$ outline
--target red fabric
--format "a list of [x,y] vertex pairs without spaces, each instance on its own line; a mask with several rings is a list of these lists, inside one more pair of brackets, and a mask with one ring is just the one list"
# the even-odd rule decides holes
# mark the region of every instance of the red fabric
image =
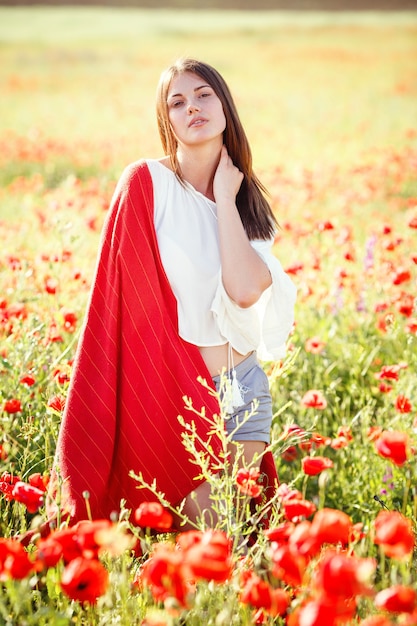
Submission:
[[[197,379],[200,375],[212,385],[212,381],[198,348],[182,340],[178,334],[176,301],[161,263],[153,220],[153,197],[152,180],[145,162],[139,162],[126,169],[116,190],[103,232],[96,274],[87,309],[84,328],[78,347],[70,387],[57,444],[53,489],[57,489],[57,477],[65,482],[65,499],[73,522],[86,517],[84,491],[88,492],[92,518],[108,517],[112,511],[119,511],[121,498],[125,500],[127,508],[134,510],[141,502],[156,499],[147,489],[137,489],[137,483],[128,472],[142,473],[148,485],[156,481],[156,486],[174,506],[199,484],[199,466],[192,463],[181,439],[181,427],[177,419],[179,413],[188,421],[194,420],[203,449],[216,455],[220,448],[219,436],[208,434],[208,421],[184,409],[184,396],[190,397],[197,412],[203,407],[208,418],[219,411],[217,400]],[[276,479],[275,464],[268,463],[269,484]]]

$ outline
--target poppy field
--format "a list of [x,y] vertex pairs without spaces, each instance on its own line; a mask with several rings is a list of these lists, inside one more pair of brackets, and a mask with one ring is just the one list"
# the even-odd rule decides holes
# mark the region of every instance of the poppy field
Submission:
[[[175,626],[275,624],[290,626],[417,626],[417,67],[417,17],[414,13],[345,15],[123,10],[92,8],[0,8],[0,475],[0,624],[26,626],[112,625]],[[268,189],[280,226],[275,243],[276,254],[298,288],[296,317],[285,362],[265,363],[274,401],[271,447],[280,479],[268,525],[264,524],[263,484],[256,467],[226,466],[226,472],[211,476],[201,461],[201,471],[211,483],[218,524],[171,533],[172,511],[155,486],[155,500],[129,512],[122,506],[113,519],[86,520],[71,528],[59,524],[49,535],[42,532],[47,488],[78,337],[82,325],[102,227],[117,180],[126,164],[140,158],[161,156],[154,111],[154,95],[161,70],[184,53],[216,65],[229,83],[251,143],[256,171]],[[195,452],[189,407],[184,407],[184,445]]]

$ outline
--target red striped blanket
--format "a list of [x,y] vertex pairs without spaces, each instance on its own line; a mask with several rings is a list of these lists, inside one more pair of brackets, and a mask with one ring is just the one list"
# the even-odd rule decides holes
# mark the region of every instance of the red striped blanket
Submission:
[[[141,472],[148,484],[156,483],[156,487],[173,504],[177,504],[201,482],[199,465],[193,464],[182,442],[182,429],[177,418],[180,413],[188,421],[194,420],[201,443],[200,449],[217,454],[220,448],[219,436],[208,434],[209,426],[206,419],[184,410],[184,396],[190,397],[197,412],[203,408],[208,418],[219,411],[217,400],[197,379],[200,375],[212,386],[210,375],[197,347],[183,341],[178,334],[176,301],[169,284],[160,259],[153,219],[153,193],[151,176],[145,162],[140,161],[126,168],[115,192],[103,231],[95,277],[77,350],[69,391],[58,438],[51,492],[55,494],[58,484],[64,480],[64,500],[73,522],[86,517],[85,492],[89,493],[89,504],[93,518],[108,517],[112,511],[119,511],[121,498],[125,500],[127,508],[134,510],[141,502],[155,499],[151,492],[138,488],[137,482],[129,476],[130,471]],[[277,477],[272,455],[267,455],[263,468],[272,484]]]

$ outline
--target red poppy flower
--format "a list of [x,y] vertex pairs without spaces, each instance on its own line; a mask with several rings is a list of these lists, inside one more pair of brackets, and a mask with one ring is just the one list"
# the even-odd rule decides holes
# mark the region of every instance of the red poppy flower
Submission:
[[327,406],[327,401],[322,392],[318,390],[310,390],[306,392],[301,401],[301,405],[305,407],[318,409],[321,410],[325,409]]
[[57,394],[49,398],[47,405],[50,408],[58,412],[60,412],[64,409],[65,405],[65,397],[62,395]]
[[379,372],[375,374],[375,377],[379,379],[384,379],[399,380],[399,373],[402,368],[400,365],[396,364],[394,365],[389,365],[383,366]]
[[411,272],[407,269],[403,268],[399,268],[394,274],[392,282],[394,285],[398,285],[402,284],[411,280]]
[[21,478],[13,475],[8,472],[3,472],[0,478],[0,491],[4,494],[5,498],[9,501],[13,500],[13,496],[12,494],[14,485],[21,480]]
[[113,528],[114,524],[109,519],[99,519],[95,520],[83,520],[79,522],[73,527],[74,533],[74,541],[79,548],[81,555],[85,558],[98,558],[100,550],[104,542],[104,538]]
[[9,400],[8,400],[4,403],[4,407],[3,407],[5,412],[10,414],[14,414],[22,411],[22,407],[21,403],[19,399],[14,398]]
[[304,517],[310,517],[316,510],[316,506],[311,502],[307,500],[303,499],[288,499],[290,500],[285,500],[282,504],[284,511],[285,518],[289,521],[294,521]]
[[392,391],[393,390],[393,386],[385,383],[383,382],[381,382],[378,387],[379,391],[382,393],[388,393]]
[[375,442],[375,447],[377,451],[381,456],[390,460],[395,464],[399,466],[403,465],[407,460],[410,452],[409,439],[407,433],[400,431],[382,431],[381,433]]
[[337,611],[335,605],[324,601],[320,599],[309,601],[299,609],[297,616],[296,621],[290,622],[290,626],[336,626],[337,622]]
[[298,457],[298,451],[296,447],[297,446],[289,446],[287,449],[282,452],[281,457],[284,461],[289,462],[289,463],[295,461]]
[[322,544],[326,543],[347,545],[351,538],[353,527],[351,518],[344,512],[336,509],[326,508],[322,508],[315,514],[311,524],[311,534],[316,540]]
[[288,546],[292,552],[307,558],[313,557],[320,551],[321,545],[315,536],[311,532],[312,523],[308,520],[304,520],[297,523],[288,540]]
[[21,503],[25,505],[29,513],[33,513],[37,512],[39,508],[43,505],[44,499],[44,491],[41,490],[29,484],[22,481],[18,481],[14,486],[12,492],[12,496],[16,501]]
[[412,404],[410,400],[406,396],[402,395],[398,395],[395,402],[395,408],[397,412],[402,413],[410,413],[412,410]]
[[59,284],[59,283],[55,278],[48,276],[47,275],[44,279],[44,287],[46,292],[50,294],[55,294],[57,291]]
[[30,485],[44,492],[45,492],[49,483],[50,479],[51,478],[47,475],[37,472],[32,474],[28,477],[28,481]]
[[49,568],[53,561],[55,565],[61,557],[66,564],[82,555],[81,549],[77,541],[77,529],[74,525],[73,527],[65,528],[55,531],[45,538],[38,541],[37,546],[38,550],[37,555],[38,560],[43,563]]
[[327,469],[332,468],[334,464],[332,460],[326,457],[318,456],[314,456],[312,457],[306,457],[302,459],[302,469],[306,475],[313,476],[318,474]]
[[135,580],[135,584],[140,590],[143,585],[149,587],[155,600],[159,602],[163,602],[168,598],[175,598],[182,606],[186,606],[189,587],[187,580],[190,576],[189,571],[184,562],[184,555],[171,544],[165,543],[154,544],[154,550],[151,557],[145,562],[138,576]]
[[269,541],[279,543],[287,543],[290,536],[295,528],[295,524],[291,522],[283,522],[277,526],[264,530],[264,534],[268,539]]
[[308,562],[308,559],[295,551],[290,549],[289,545],[283,544],[281,545],[272,543],[271,550],[272,574],[277,578],[294,587],[298,587],[302,584],[304,575],[305,575]]
[[306,341],[305,344],[305,351],[314,354],[320,354],[324,349],[326,344],[316,336],[314,336]]
[[238,470],[236,477],[236,481],[240,492],[253,498],[257,497],[261,494],[262,486],[258,484],[258,480],[260,476],[260,472],[258,468],[252,468],[248,469],[242,468]]
[[212,580],[219,583],[228,580],[232,572],[231,541],[223,531],[207,530],[201,536],[200,541],[189,548],[185,554],[185,561],[190,568],[193,576],[198,579]]
[[405,326],[405,331],[410,334],[417,335],[417,318],[413,318],[408,320]]
[[60,585],[65,594],[73,600],[95,604],[98,598],[106,592],[108,586],[109,578],[108,573],[104,566],[97,560],[93,559],[86,559],[82,557],[78,557],[70,562],[65,568],[61,577]]
[[395,303],[395,307],[398,312],[402,315],[406,317],[410,317],[413,313],[414,309],[414,305],[415,299],[414,295],[408,293],[402,292],[398,298]]
[[417,607],[417,592],[413,589],[404,585],[394,585],[377,593],[374,599],[375,606],[381,609],[394,613],[410,613]]
[[35,384],[36,380],[34,377],[34,376],[28,374],[28,375],[23,376],[20,380],[20,383],[28,386],[32,386]]
[[317,447],[326,446],[331,444],[331,438],[320,434],[321,433],[313,432],[311,436],[311,440],[313,444]]
[[413,229],[417,229],[417,214],[413,216],[412,216],[409,221],[408,223],[408,227]]
[[353,598],[358,595],[366,595],[372,592],[371,581],[376,569],[376,563],[375,559],[369,558],[361,558],[332,550],[328,550],[316,568],[314,576],[314,586],[321,591],[324,592],[326,596],[346,599]]
[[290,603],[290,598],[288,593],[282,589],[278,588],[274,589],[268,582],[261,579],[256,573],[251,572],[246,575],[239,599],[244,604],[248,604],[255,608],[262,608],[271,616],[276,617],[285,615]]
[[396,511],[380,511],[374,523],[375,527],[375,534],[374,543],[381,546],[381,548],[387,556],[398,559],[406,558],[412,554],[414,548],[415,540],[411,521],[400,513]]
[[379,426],[370,426],[367,432],[367,436],[370,442],[371,441],[376,441],[383,431],[381,427]]
[[163,507],[159,502],[142,502],[134,513],[134,518],[136,523],[143,528],[151,528],[156,530],[165,531],[169,530],[172,526],[173,522],[173,518],[170,512]]
[[61,313],[63,317],[63,326],[65,331],[69,333],[74,333],[76,329],[77,323],[77,316],[74,312],[66,310],[62,310]]
[[186,550],[196,544],[200,542],[204,531],[196,530],[190,530],[182,532],[178,535],[176,539],[176,543],[177,547],[183,550]]
[[0,580],[4,581],[8,579],[20,580],[26,577],[34,568],[34,564],[30,559],[28,553],[20,542],[16,540],[0,538]]

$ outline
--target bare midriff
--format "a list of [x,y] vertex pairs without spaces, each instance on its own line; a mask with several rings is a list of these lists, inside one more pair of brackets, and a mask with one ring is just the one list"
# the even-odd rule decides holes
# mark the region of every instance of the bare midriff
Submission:
[[232,367],[231,359],[235,367],[241,362],[246,359],[250,353],[243,355],[231,348],[231,354],[232,360],[230,357],[230,348],[228,343],[216,346],[210,346],[198,347],[212,377],[221,374],[223,369],[228,370]]

